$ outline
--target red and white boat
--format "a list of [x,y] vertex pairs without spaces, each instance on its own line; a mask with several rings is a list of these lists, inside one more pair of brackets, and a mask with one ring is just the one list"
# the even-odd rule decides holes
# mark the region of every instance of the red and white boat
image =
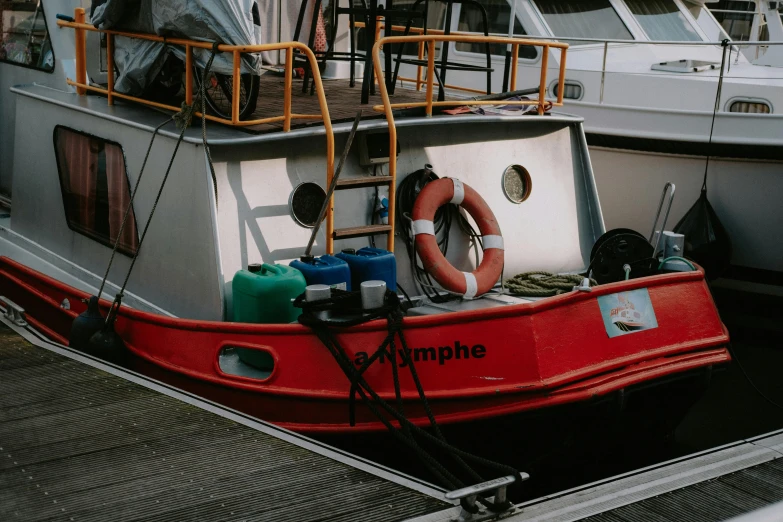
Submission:
[[[147,151],[156,126],[168,117],[130,96],[113,90],[114,78],[87,77],[90,55],[75,52],[91,25],[57,20],[53,8],[73,3],[65,0],[46,5],[45,17],[55,58],[52,72],[0,63],[2,69],[18,75],[19,83],[1,97],[15,109],[13,184],[10,216],[0,217],[0,295],[24,309],[27,321],[50,338],[67,344],[74,319],[86,309],[85,300],[96,293],[116,243],[119,247],[106,281],[101,307],[104,315],[132,267],[114,328],[134,358],[185,387],[263,419],[300,432],[333,433],[381,430],[384,426],[362,405],[357,406],[355,427],[348,420],[350,381],[313,331],[302,324],[247,324],[232,322],[231,277],[250,263],[285,263],[302,255],[310,233],[297,202],[303,188],[327,187],[333,174],[335,150],[344,147],[358,96],[342,79],[322,81],[315,66],[315,95],[300,94],[301,86],[291,80],[262,76],[258,108],[252,116],[207,124],[207,137],[215,178],[205,157],[201,128],[186,129],[180,145],[173,123],[163,127]],[[534,108],[525,114],[493,113],[434,114],[431,77],[427,93],[398,88],[393,99],[379,83],[384,118],[365,118],[342,171],[341,184],[312,252],[319,255],[386,239],[387,250],[396,252],[397,282],[412,295],[402,328],[424,391],[439,424],[454,424],[584,403],[622,391],[708,371],[729,361],[728,337],[701,271],[662,273],[573,290],[548,298],[511,297],[502,291],[498,272],[481,261],[499,258],[506,276],[534,270],[574,274],[588,270],[591,245],[605,232],[580,118],[548,111],[562,100],[521,100]],[[447,278],[438,280],[456,294],[485,294],[481,299],[455,299],[442,303],[412,263],[405,234],[394,234],[409,224],[395,220],[403,182],[426,162],[440,175],[462,179],[464,194],[474,191],[492,212],[498,232],[486,232],[482,218],[464,201],[460,217],[480,229],[493,256],[480,255],[476,238],[456,225],[447,230],[450,246],[443,259],[464,279],[461,289]],[[358,367],[388,335],[385,319],[335,330],[336,337]],[[400,366],[400,388],[407,418],[420,426],[429,423],[405,361]],[[392,364],[385,356],[368,367],[363,376],[382,398],[394,402]],[[566,50],[558,43],[489,37],[410,37],[426,46],[447,38],[539,47],[545,55]],[[641,299],[656,321],[636,330],[633,306],[609,317],[601,300]],[[285,43],[219,48],[224,53],[283,51],[314,59],[304,45]],[[262,351],[274,364],[263,372],[245,369],[235,349]],[[120,225],[148,153],[147,173],[133,199],[126,228]],[[386,198],[389,224],[378,222],[376,208]],[[207,44],[169,39],[188,53]],[[193,74],[186,69],[186,100],[192,100]],[[176,154],[167,183],[156,201],[169,160]],[[297,106],[318,106],[320,123]],[[620,320],[629,328],[620,335],[609,329]],[[377,47],[374,63],[380,79],[384,76]],[[421,109],[422,114],[393,112],[406,106]],[[152,224],[140,250],[140,239],[150,219]],[[455,188],[448,201],[462,202]],[[540,92],[547,86],[545,65]],[[438,277],[433,264],[423,268]],[[90,89],[110,97],[87,95]],[[429,234],[414,226],[411,234]],[[311,123],[297,127],[297,117]]]

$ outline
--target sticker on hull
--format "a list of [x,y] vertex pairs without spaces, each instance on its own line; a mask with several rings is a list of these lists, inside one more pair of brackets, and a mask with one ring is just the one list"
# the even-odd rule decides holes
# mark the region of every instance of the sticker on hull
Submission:
[[607,333],[610,338],[659,327],[657,321],[647,288],[643,288],[627,292],[617,293],[598,297],[598,303]]

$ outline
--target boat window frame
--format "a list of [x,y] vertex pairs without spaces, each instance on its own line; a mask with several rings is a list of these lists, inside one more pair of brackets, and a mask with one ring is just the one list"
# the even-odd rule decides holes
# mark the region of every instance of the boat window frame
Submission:
[[[50,50],[52,54],[52,66],[50,70],[36,65],[25,64],[4,58],[0,58],[0,63],[37,71],[49,74],[53,74],[55,72],[56,64],[56,56],[50,30],[49,31],[43,0],[38,0],[38,4],[40,7],[40,15],[43,20],[46,31],[46,37],[44,41],[48,40],[49,42]],[[0,28],[0,40],[3,40],[4,33],[2,33],[2,28]]]
[[[775,114],[773,102],[765,98],[737,95],[732,97],[724,104],[723,113],[728,114],[740,115],[767,116]],[[730,111],[730,109],[734,103],[747,103],[764,104],[770,109],[770,113],[747,113]]]
[[[114,243],[111,237],[111,231],[105,239],[100,235],[96,233],[90,234],[73,226],[69,218],[67,208],[68,206],[62,180],[62,173],[60,167],[60,157],[58,153],[57,138],[58,129],[63,129],[93,139],[99,140],[104,143],[119,147],[122,154],[123,162],[123,168],[128,189],[128,194],[130,198],[134,197],[127,166],[127,157],[124,149],[120,143],[102,137],[91,133],[72,128],[66,125],[57,124],[52,131],[52,139],[58,176],[57,177],[63,205],[63,214],[66,224],[70,230],[84,237],[86,237],[104,246],[114,249]],[[117,252],[130,258],[134,258],[138,254],[140,243],[140,237],[138,231],[138,221],[136,218],[136,211],[132,199],[130,200],[131,214],[133,217],[134,233],[137,239],[137,245],[135,251],[131,251],[118,244],[117,248]]]
[[[699,8],[703,14],[706,14],[712,21],[718,29],[718,31],[723,35],[720,40],[727,39],[734,41],[709,8],[705,4],[700,6],[693,3],[693,8]],[[709,42],[712,41],[704,28],[695,15],[690,7],[683,2],[679,2],[686,13],[686,16],[690,16],[695,27],[703,33],[703,41]]]
[[[535,38],[538,27],[534,24],[530,25],[523,15],[528,14],[523,8],[523,2],[516,0],[517,4],[516,17],[519,24],[527,33],[526,35],[513,35],[525,38]],[[457,42],[449,42],[449,55],[460,56],[467,58],[474,58],[478,57],[484,59],[487,55],[483,52],[476,52],[460,50],[457,47]],[[463,4],[460,3],[453,6],[451,34],[457,32],[459,27],[459,22],[462,10]],[[538,63],[542,57],[542,52],[538,47],[534,47],[536,54],[535,58],[526,58],[519,55],[518,62],[529,65],[533,65]],[[499,55],[491,54],[492,61],[505,62],[505,54]],[[505,37],[509,36],[507,33],[490,33],[490,35],[496,34]],[[510,7],[513,0],[506,0]],[[535,28],[535,31],[530,31],[529,26]]]
[[[681,0],[670,0],[676,5],[680,12],[684,17],[686,21],[699,37],[702,43],[710,41],[700,26],[698,22],[693,16],[691,12],[686,8]],[[633,13],[630,8],[625,2],[625,0],[617,0],[623,3],[623,7],[633,19],[635,24],[648,42],[653,43],[661,40],[653,40],[645,30],[640,22]]]
[[[584,100],[586,90],[583,82],[572,78],[566,78],[564,82],[564,87],[569,84],[575,85],[581,87],[581,94],[579,98],[565,98],[569,102],[580,101]],[[556,79],[551,81],[547,89],[548,93],[554,98],[558,98],[555,93],[555,89],[559,86],[559,81],[560,80]]]
[[[542,27],[544,32],[549,34],[541,36],[549,36],[565,43],[569,43],[569,51],[588,50],[602,48],[604,44],[603,42],[591,42],[578,44],[579,38],[573,38],[556,35],[547,22],[543,14],[536,4],[535,0],[527,0],[526,4],[529,8],[536,16]],[[639,36],[647,36],[641,30],[635,18],[622,0],[608,0],[611,6],[633,38],[633,39],[626,42],[620,43],[613,42],[608,45],[623,45],[634,44],[640,40]]]

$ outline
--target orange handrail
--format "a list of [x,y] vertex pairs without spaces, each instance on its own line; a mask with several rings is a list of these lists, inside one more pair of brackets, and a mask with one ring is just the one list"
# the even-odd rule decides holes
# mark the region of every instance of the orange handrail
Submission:
[[[425,107],[426,116],[432,116],[432,106],[496,105],[500,103],[507,105],[538,105],[538,114],[544,114],[548,106],[562,106],[565,75],[565,61],[568,44],[564,43],[517,38],[458,34],[444,35],[426,35],[385,37],[377,40],[372,49],[372,54],[375,76],[378,84],[383,105],[372,107],[378,111],[384,112],[388,125],[390,145],[389,151],[397,151],[397,135],[393,112],[395,108]],[[437,102],[433,102],[433,92],[436,42],[454,42],[487,43],[512,45],[512,55],[517,57],[519,45],[543,47],[543,55],[538,100],[498,101],[457,100]],[[428,72],[426,82],[426,98],[425,102],[391,103],[385,81],[380,55],[381,48],[387,44],[404,44],[407,43],[426,43],[428,48]],[[557,101],[552,102],[545,100],[547,72],[547,60],[550,48],[560,49],[560,63]],[[389,216],[396,216],[396,183],[391,182],[389,192]],[[397,161],[396,154],[392,153],[389,156],[389,176],[396,181]],[[395,231],[394,219],[389,219],[391,229],[388,233],[388,244],[387,249],[392,250]],[[511,85],[512,92],[516,87],[516,68],[512,68]]]
[[[304,44],[296,41],[255,45],[232,45],[222,44],[217,46],[218,52],[232,52],[232,65],[234,77],[232,99],[232,116],[231,120],[207,114],[202,116],[209,120],[233,126],[249,126],[283,121],[283,132],[290,132],[292,120],[323,120],[327,145],[326,186],[330,186],[334,172],[334,136],[326,98],[318,65],[314,53]],[[88,90],[106,95],[110,106],[118,98],[179,113],[179,107],[131,96],[115,91],[113,73],[108,75],[108,86],[104,89],[87,83],[86,32],[90,31],[107,34],[107,63],[109,72],[113,71],[113,36],[119,36],[184,46],[186,58],[185,102],[191,105],[194,99],[193,84],[192,49],[196,48],[212,50],[212,43],[179,38],[165,38],[159,35],[100,29],[84,22],[86,11],[82,8],[75,8],[74,22],[58,20],[58,27],[75,29],[76,51],[76,81],[67,78],[67,84],[76,87],[78,95],[85,95]],[[284,49],[286,53],[285,76],[285,86],[283,115],[245,121],[239,120],[239,98],[241,53],[254,53]],[[295,48],[308,60],[319,103],[320,114],[300,114],[292,112],[293,53]],[[331,198],[327,218],[327,251],[332,252],[332,238],[334,197]],[[194,111],[195,117],[201,117],[202,113]]]

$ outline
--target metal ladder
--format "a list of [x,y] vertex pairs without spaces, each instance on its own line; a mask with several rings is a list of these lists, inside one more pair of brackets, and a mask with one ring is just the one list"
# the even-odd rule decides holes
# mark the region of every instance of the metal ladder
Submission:
[[333,241],[338,240],[370,236],[383,233],[387,234],[387,250],[393,252],[394,245],[392,203],[394,188],[396,181],[395,176],[390,175],[366,176],[355,178],[338,180],[334,190],[347,190],[381,186],[389,186],[389,224],[377,224],[334,229],[334,200],[330,201],[329,210],[327,217],[327,229],[329,233],[327,240],[327,253],[333,253]]
[[[329,194],[329,199],[326,216],[326,251],[329,255],[334,253],[334,241],[359,237],[367,237],[378,234],[387,234],[387,251],[394,252],[394,221],[396,186],[396,169],[390,169],[390,175],[366,176],[344,179],[338,179],[334,187],[334,191],[358,189],[382,186],[388,186],[389,191],[388,224],[376,224],[334,229],[334,221],[335,207],[333,194]],[[344,151],[341,163],[345,160],[350,148],[350,144]],[[327,187],[332,184],[331,175],[327,182]],[[339,176],[339,169],[335,175]]]

